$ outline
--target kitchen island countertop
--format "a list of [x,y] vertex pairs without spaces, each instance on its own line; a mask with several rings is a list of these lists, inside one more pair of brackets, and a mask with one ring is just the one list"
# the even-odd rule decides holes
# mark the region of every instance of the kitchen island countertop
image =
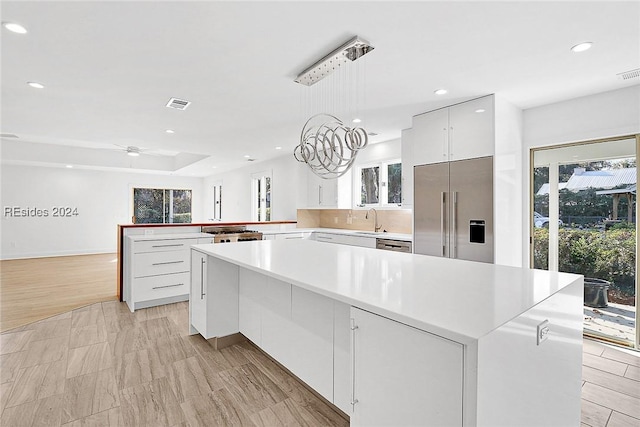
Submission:
[[578,275],[495,265],[468,261],[386,251],[304,240],[265,240],[226,245],[193,245],[194,249],[206,254],[348,304],[461,343],[472,343],[535,306],[557,292],[582,278]]

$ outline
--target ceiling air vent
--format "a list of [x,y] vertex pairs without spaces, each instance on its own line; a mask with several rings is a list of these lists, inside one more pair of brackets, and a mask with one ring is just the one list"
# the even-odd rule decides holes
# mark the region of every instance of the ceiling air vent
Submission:
[[632,79],[640,77],[640,68],[636,69],[617,74],[621,79],[626,80]]
[[1,133],[0,136],[2,138],[20,138],[17,135],[13,134],[5,133]]
[[166,103],[166,107],[181,110],[185,110],[191,103],[192,102],[176,98],[171,98],[167,104]]

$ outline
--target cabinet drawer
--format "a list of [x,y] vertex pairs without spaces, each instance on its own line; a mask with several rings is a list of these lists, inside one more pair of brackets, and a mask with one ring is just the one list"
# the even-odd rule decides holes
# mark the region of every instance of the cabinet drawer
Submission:
[[183,249],[187,250],[190,246],[198,243],[198,238],[193,238],[191,239],[172,239],[156,240],[140,241],[134,242],[133,249],[133,253],[159,252],[170,251],[174,251]]
[[190,267],[189,263],[190,259],[188,250],[179,250],[175,251],[143,253],[134,254],[133,259],[133,277],[136,278],[158,275],[184,272],[188,272]]
[[133,292],[135,301],[144,301],[176,296],[180,295],[189,294],[189,290],[190,272],[171,274],[141,278],[133,280]]

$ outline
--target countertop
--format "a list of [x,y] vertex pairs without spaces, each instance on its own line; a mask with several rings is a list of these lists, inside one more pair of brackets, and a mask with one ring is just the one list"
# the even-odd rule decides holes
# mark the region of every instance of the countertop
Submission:
[[304,232],[310,232],[345,235],[364,237],[371,237],[412,242],[412,234],[395,233],[385,232],[378,232],[359,230],[342,229],[320,228],[293,228],[295,229],[261,231],[262,235],[285,234]]
[[305,240],[264,240],[246,242],[230,245],[194,245],[193,248],[204,253],[348,304],[355,306],[463,344],[470,344],[536,305],[563,288],[583,278],[579,275],[518,268],[460,260],[394,252]]

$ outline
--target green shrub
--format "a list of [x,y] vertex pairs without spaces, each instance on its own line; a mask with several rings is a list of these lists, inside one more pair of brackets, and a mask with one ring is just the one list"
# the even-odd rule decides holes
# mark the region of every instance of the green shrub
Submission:
[[[611,282],[609,294],[612,302],[618,302],[634,306],[635,284],[635,248],[636,242],[635,229],[622,227],[611,229],[607,231],[591,230],[559,229],[559,271],[581,274],[587,277],[603,279]],[[548,269],[548,246],[549,234],[548,229],[538,228],[534,230],[534,268]]]

